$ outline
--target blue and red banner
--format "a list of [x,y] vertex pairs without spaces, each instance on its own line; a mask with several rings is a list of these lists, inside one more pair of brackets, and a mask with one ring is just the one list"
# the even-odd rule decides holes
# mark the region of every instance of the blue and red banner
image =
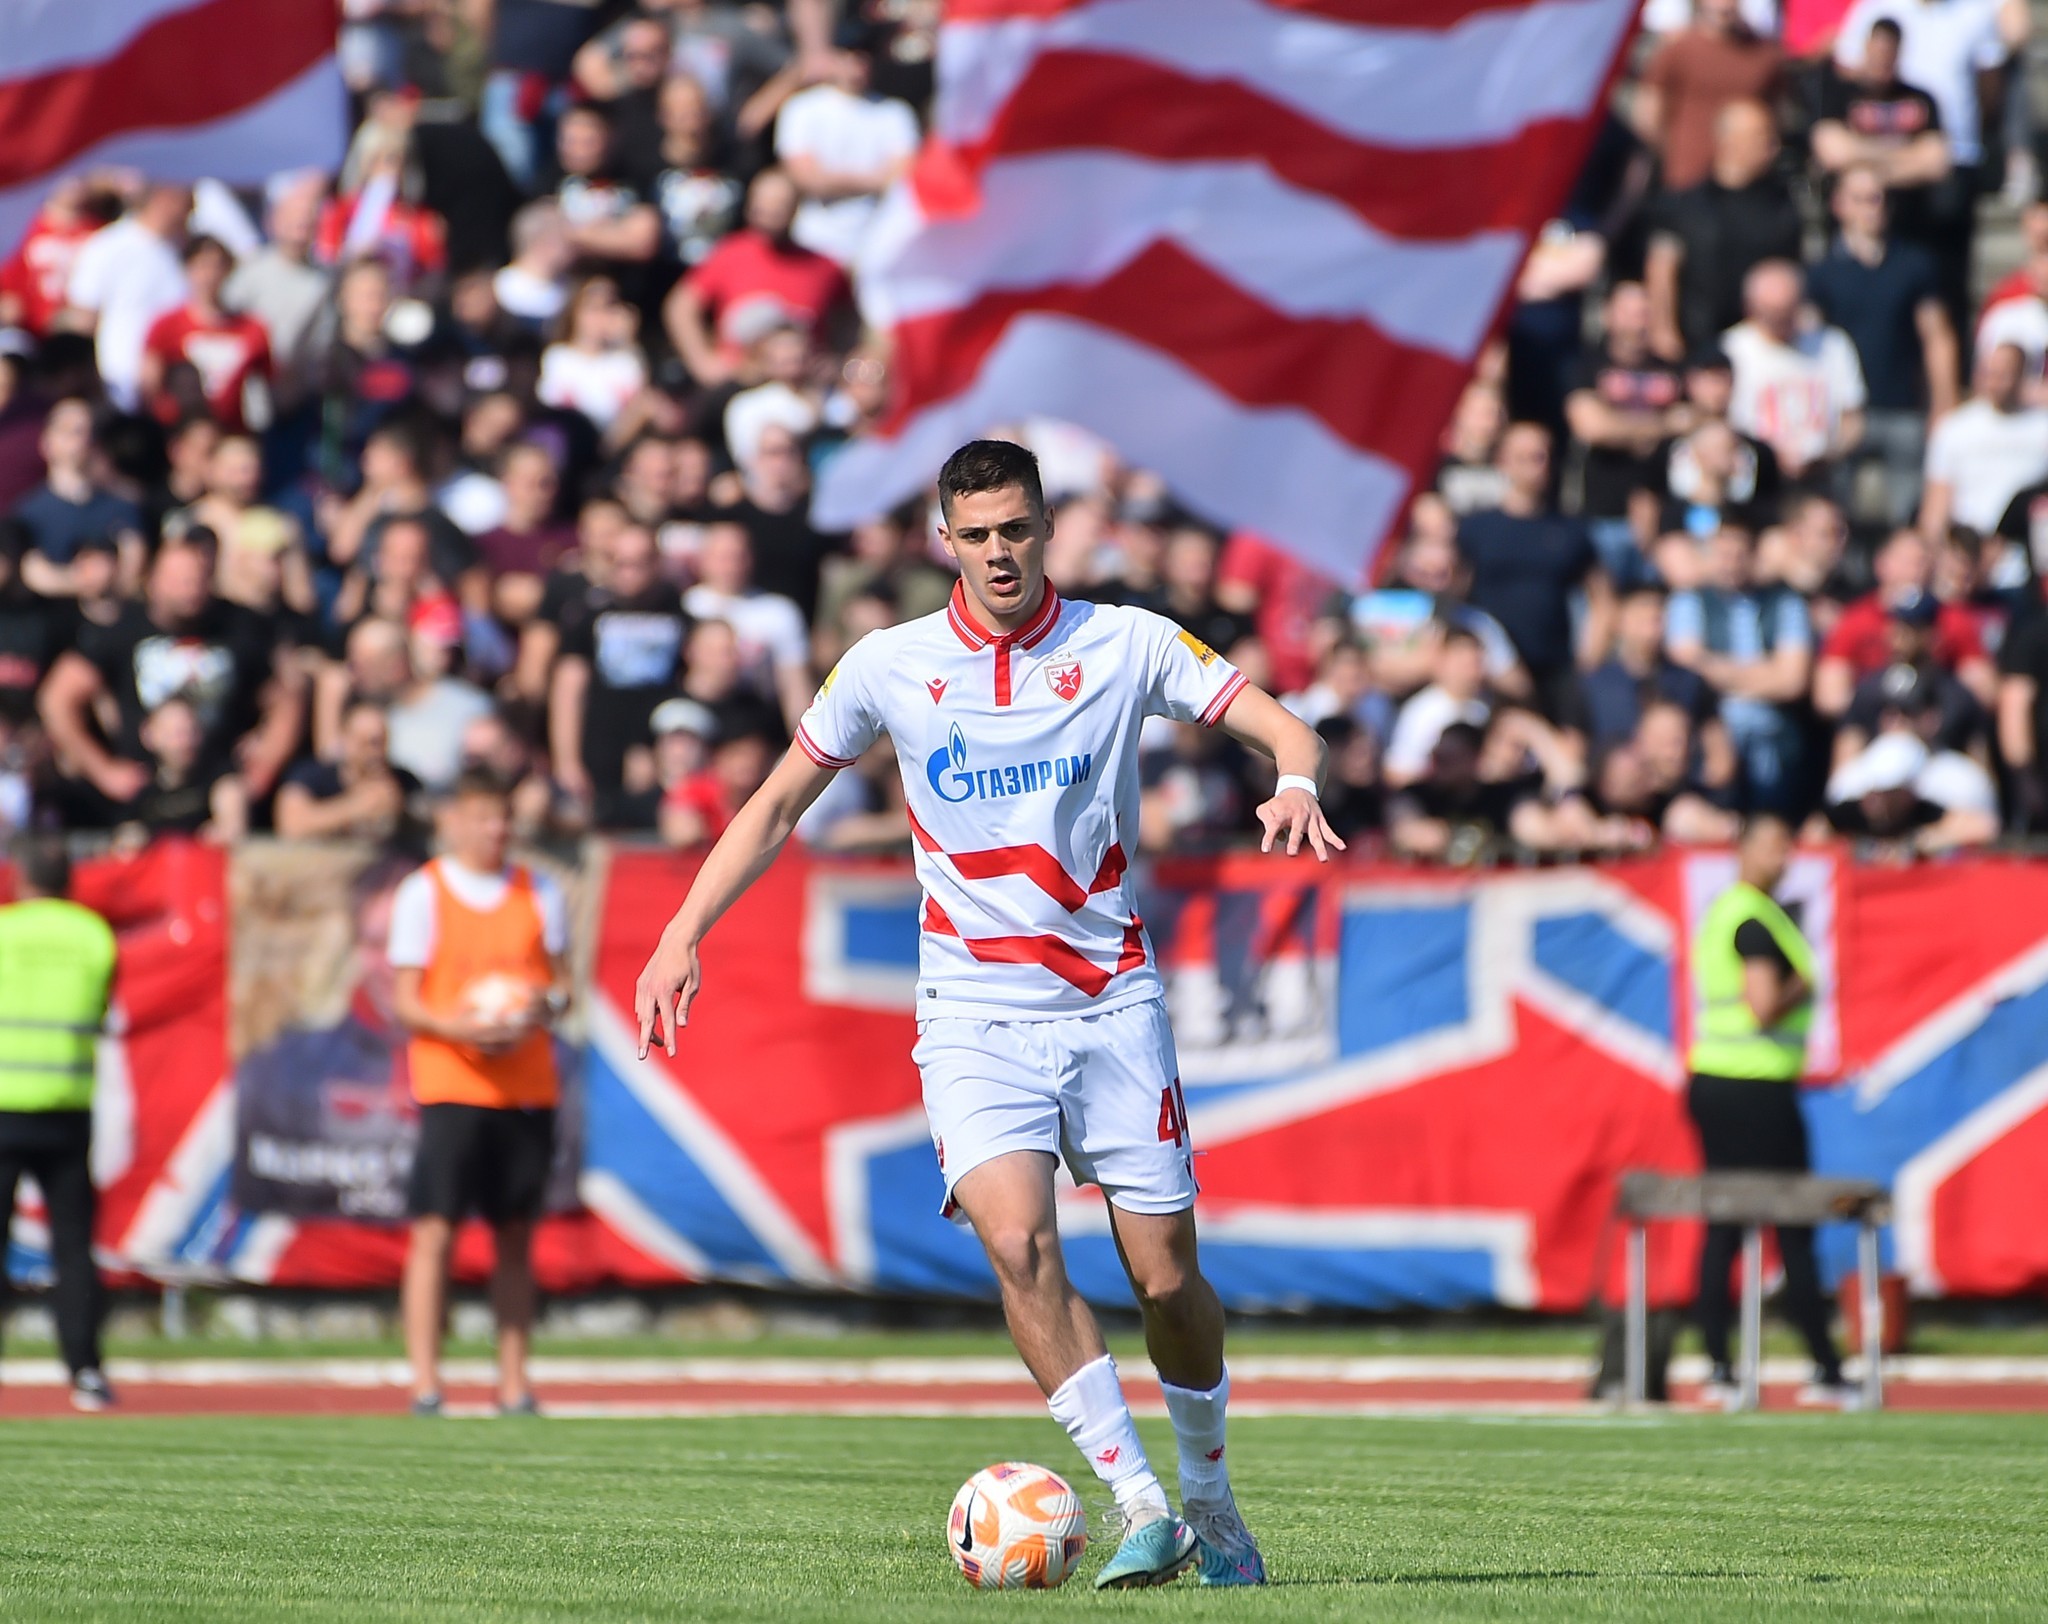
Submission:
[[[1687,949],[1692,923],[1732,873],[1725,853],[1671,853],[1623,865],[1467,875],[1364,865],[1315,869],[1251,855],[1144,864],[1140,904],[1167,983],[1198,1162],[1205,1259],[1225,1298],[1238,1307],[1580,1307],[1614,1282],[1613,1184],[1625,1168],[1689,1168],[1696,1154],[1683,1106]],[[938,1217],[940,1186],[912,1063],[918,896],[907,863],[825,862],[788,854],[721,924],[707,948],[704,987],[676,1057],[635,1058],[632,982],[694,872],[695,858],[628,849],[610,853],[597,903],[583,1021],[581,1210],[544,1223],[538,1261],[550,1290],[719,1279],[921,1295],[987,1295],[992,1284],[971,1236]],[[1805,853],[1787,887],[1824,966],[1807,1109],[1819,1169],[1883,1179],[1898,1197],[1888,1256],[1921,1294],[1999,1296],[2048,1286],[2048,863],[1991,857],[1936,867],[1870,868]],[[242,1210],[234,1200],[235,1086],[227,1048],[227,885],[221,858],[196,846],[169,845],[87,867],[83,883],[122,927],[118,1035],[103,1055],[99,1129],[105,1259],[146,1273],[304,1286],[391,1286],[404,1251],[399,1225]],[[1074,1275],[1104,1301],[1125,1296],[1098,1191],[1061,1190]],[[1688,1295],[1695,1237],[1676,1229],[1656,1241],[1652,1272],[1665,1301]],[[485,1237],[467,1236],[457,1262],[472,1277],[488,1267]],[[16,1269],[32,1267],[39,1237],[33,1215],[17,1232]],[[1847,1235],[1824,1240],[1832,1270],[1850,1266]]]

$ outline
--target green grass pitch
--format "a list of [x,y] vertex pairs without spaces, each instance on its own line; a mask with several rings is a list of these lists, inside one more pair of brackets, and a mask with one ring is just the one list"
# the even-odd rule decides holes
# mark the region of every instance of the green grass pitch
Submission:
[[[1092,1548],[1079,1578],[1057,1595],[971,1593],[947,1561],[941,1524],[953,1489],[975,1468],[1001,1458],[1033,1458],[1072,1472],[1065,1441],[1047,1421],[751,1418],[652,1421],[170,1420],[11,1423],[0,1428],[0,1619],[157,1621],[902,1620],[1117,1618],[1647,1620],[2041,1619],[2048,1610],[2048,1417],[1814,1416],[1738,1418],[1240,1420],[1232,1445],[1242,1501],[1265,1543],[1276,1583],[1263,1593],[1203,1593],[1184,1581],[1164,1591],[1096,1595],[1086,1582],[1103,1553]],[[1171,1438],[1147,1423],[1148,1445],[1170,1462]]]

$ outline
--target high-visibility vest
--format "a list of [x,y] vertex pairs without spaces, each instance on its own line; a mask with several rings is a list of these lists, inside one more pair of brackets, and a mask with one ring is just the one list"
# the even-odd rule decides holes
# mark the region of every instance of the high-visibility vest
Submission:
[[1692,1072],[1724,1077],[1796,1082],[1803,1071],[1812,1010],[1808,1001],[1770,1028],[1762,1028],[1744,996],[1743,960],[1736,947],[1737,931],[1751,919],[1763,924],[1796,973],[1811,986],[1816,982],[1813,950],[1784,910],[1766,893],[1740,880],[1713,902],[1700,924],[1693,946],[1694,1020],[1690,1064]]
[[92,1106],[97,1039],[104,1023],[116,957],[115,935],[105,920],[85,907],[56,898],[40,898],[0,907],[0,1110],[19,1112],[85,1111]]
[[[549,984],[553,973],[545,942],[545,926],[530,872],[513,867],[505,895],[495,908],[484,913],[468,907],[444,880],[439,859],[427,866],[436,906],[435,945],[421,976],[419,997],[428,1010],[438,1015],[453,1015],[463,1007],[466,990],[485,977],[509,975],[542,989]],[[418,1104],[458,1103],[505,1110],[556,1106],[560,1091],[551,1036],[538,1029],[506,1053],[486,1054],[418,1033],[409,1043],[410,1084]]]

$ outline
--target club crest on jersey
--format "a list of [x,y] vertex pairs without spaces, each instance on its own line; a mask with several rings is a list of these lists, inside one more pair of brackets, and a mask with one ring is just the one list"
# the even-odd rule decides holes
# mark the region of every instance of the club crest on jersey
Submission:
[[1056,696],[1064,702],[1072,702],[1081,690],[1083,675],[1081,663],[1077,658],[1047,663],[1044,669],[1048,685]]

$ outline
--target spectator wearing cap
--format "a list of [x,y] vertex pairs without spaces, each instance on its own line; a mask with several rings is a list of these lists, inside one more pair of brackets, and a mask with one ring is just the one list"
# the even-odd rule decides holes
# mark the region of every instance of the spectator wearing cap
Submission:
[[275,404],[279,417],[291,415],[308,397],[313,386],[314,335],[321,314],[332,294],[332,272],[312,261],[312,245],[327,181],[316,171],[288,172],[274,179],[266,215],[267,242],[234,266],[221,295],[227,307],[252,317],[264,328],[272,361]]
[[1782,92],[1783,59],[1776,41],[1758,36],[1744,19],[1738,0],[1695,0],[1690,26],[1662,41],[1644,69],[1632,106],[1632,122],[1638,135],[1661,159],[1663,186],[1676,193],[1706,180],[1712,164],[1715,122],[1722,109],[1738,99],[1773,105]]
[[[1611,581],[1582,522],[1559,514],[1551,503],[1551,435],[1541,424],[1517,423],[1504,434],[1498,460],[1507,485],[1499,508],[1467,514],[1458,527],[1458,550],[1471,569],[1470,604],[1494,617],[1507,631],[1530,674],[1540,709],[1555,722],[1574,726],[1579,715],[1578,669],[1603,659],[1612,629],[1614,602]],[[1578,633],[1574,635],[1572,599],[1583,593],[1584,612]]]
[[752,545],[743,526],[724,520],[707,527],[698,555],[698,581],[681,596],[684,610],[697,621],[721,620],[732,626],[738,642],[740,661],[750,683],[763,693],[776,695],[785,726],[792,731],[811,700],[810,640],[803,614],[790,599],[754,587]]
[[799,190],[784,169],[770,167],[754,177],[746,194],[745,227],[729,234],[668,294],[662,317],[677,354],[700,387],[713,388],[735,375],[744,354],[743,324],[751,312],[756,320],[764,309],[820,334],[849,306],[851,291],[845,272],[833,260],[794,241],[791,232],[799,201]]
[[[707,765],[712,746],[721,734],[718,719],[709,708],[689,698],[678,696],[663,700],[652,712],[647,723],[652,747],[629,756],[624,785],[611,810],[610,826],[618,832],[661,831],[666,826],[668,799]],[[693,835],[671,843],[684,846],[696,843]]]
[[1733,370],[1733,392],[1729,413],[1730,424],[1769,443],[1786,478],[1827,489],[1842,459],[1861,445],[1866,425],[1867,388],[1854,344],[1839,328],[1803,323],[1804,274],[1794,260],[1767,260],[1750,269],[1744,283],[1745,319],[1722,336]]
[[138,406],[144,344],[154,319],[182,303],[186,293],[185,274],[178,255],[193,197],[188,186],[154,185],[142,192],[130,212],[90,237],[78,251],[66,288],[66,324],[94,335],[98,373],[112,402],[126,412]]
[[39,443],[46,471],[43,482],[15,507],[14,514],[29,530],[30,546],[22,562],[23,577],[32,589],[48,597],[77,595],[69,570],[80,543],[91,536],[113,540],[128,580],[140,579],[145,553],[140,510],[99,481],[100,455],[92,407],[84,399],[62,398],[48,412]]
[[1814,705],[1823,717],[1840,718],[1846,713],[1857,684],[1892,663],[1898,630],[1893,610],[1902,608],[1913,621],[1932,613],[1932,634],[1927,653],[1932,662],[1960,679],[1982,703],[1991,704],[1995,679],[1971,613],[1961,605],[1940,602],[1928,595],[1934,573],[1930,547],[1915,530],[1896,531],[1878,552],[1874,561],[1877,588],[1845,609],[1823,647],[1814,676]]
[[1655,482],[1661,448],[1693,425],[1697,412],[1686,400],[1682,370],[1675,362],[1657,355],[1650,348],[1650,304],[1639,282],[1623,280],[1612,285],[1603,307],[1602,337],[1583,355],[1564,402],[1573,441],[1583,448],[1581,512],[1588,522],[1603,562],[1620,586],[1628,584],[1643,568],[1643,560],[1629,515],[1632,495]]
[[1956,407],[1959,376],[1957,337],[1946,313],[1934,258],[1918,244],[1894,241],[1888,227],[1886,194],[1875,166],[1857,163],[1841,172],[1831,204],[1840,229],[1826,257],[1809,272],[1808,288],[1823,319],[1843,331],[1854,345],[1867,390],[1865,449],[1884,469],[1890,524],[1910,523],[1918,509],[1928,420],[1942,418]]
[[791,229],[794,240],[845,267],[854,264],[881,193],[907,169],[921,139],[916,115],[906,103],[872,94],[870,59],[858,50],[840,50],[832,56],[829,77],[798,92],[784,104],[776,120],[775,153],[804,198]]
[[1755,583],[1752,539],[1744,531],[1727,527],[1705,544],[1700,586],[1674,594],[1667,611],[1666,644],[1672,660],[1697,672],[1720,696],[1719,711],[1742,763],[1751,806],[1775,810],[1796,804],[1801,792],[1802,743],[1798,712],[1807,695],[1813,655],[1810,625],[1802,599],[1782,587]]
[[1910,853],[1931,856],[1991,843],[2000,830],[1997,794],[1989,773],[1973,758],[1954,750],[1931,750],[1907,721],[1878,735],[1832,774],[1826,788],[1827,819],[1838,832],[1853,838],[1900,846]]
[[409,798],[420,789],[412,775],[391,766],[389,724],[382,704],[361,697],[347,704],[341,716],[337,755],[332,761],[304,760],[290,768],[277,793],[273,816],[277,834],[288,839],[348,839],[389,841],[401,830]]
[[1798,262],[1804,225],[1797,205],[1774,169],[1779,153],[1778,131],[1771,111],[1755,100],[1737,100],[1722,108],[1714,123],[1714,156],[1709,176],[1697,185],[1662,199],[1653,211],[1644,280],[1650,299],[1652,346],[1673,361],[1710,344],[1743,316],[1743,282],[1752,268],[1771,258]]
[[1920,512],[1920,529],[1931,543],[1941,540],[1952,523],[1964,525],[1985,535],[1998,529],[2015,495],[2048,476],[2048,407],[2027,404],[2023,394],[2025,363],[2019,348],[2010,344],[1995,347],[1978,359],[1971,399],[1935,425],[1928,443],[1925,492]]
[[142,351],[138,387],[143,404],[162,422],[173,422],[197,406],[207,411],[231,433],[267,427],[272,417],[271,382],[273,363],[267,331],[255,317],[227,309],[221,295],[234,262],[227,248],[214,237],[198,236],[189,240],[181,254],[188,290],[183,304],[157,317],[148,330]]
[[650,743],[649,720],[656,705],[675,691],[681,671],[687,622],[676,589],[661,580],[655,539],[641,526],[628,526],[611,545],[609,595],[588,619],[564,628],[548,696],[548,733],[554,777],[567,796],[603,827],[610,826],[625,780],[627,756]]
[[1839,767],[1898,717],[1914,726],[1931,745],[1959,750],[1983,747],[1987,710],[1972,692],[1936,659],[1933,649],[1940,606],[1930,593],[1913,591],[1889,605],[1889,663],[1859,681],[1834,737],[1834,764]]

